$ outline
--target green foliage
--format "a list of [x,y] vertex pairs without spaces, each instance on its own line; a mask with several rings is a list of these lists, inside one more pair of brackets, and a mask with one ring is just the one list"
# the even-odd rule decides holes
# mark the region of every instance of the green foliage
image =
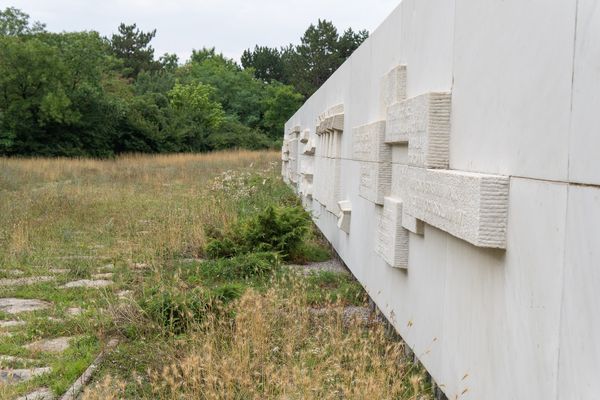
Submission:
[[355,32],[349,27],[341,36],[331,21],[319,20],[316,25],[311,24],[302,37],[299,45],[289,45],[278,50],[273,48],[257,46],[252,50],[248,49],[243,53],[241,61],[243,66],[254,73],[256,78],[267,81],[277,80],[283,83],[291,85],[306,98],[313,94],[368,36],[368,31]]
[[165,285],[151,289],[147,295],[142,299],[139,305],[146,315],[160,326],[167,334],[180,334],[188,330],[193,324],[201,322],[205,319],[208,313],[213,313],[217,314],[221,312],[220,307],[240,297],[243,292],[243,285],[228,283],[209,290],[205,290],[198,288],[190,289],[180,288],[174,285]]
[[0,11],[0,36],[13,36],[33,34],[44,32],[46,25],[39,22],[29,23],[29,15],[13,7],[8,7],[5,9]]
[[304,98],[313,92],[367,36],[366,32],[355,33],[350,29],[340,36],[331,22],[321,21],[307,30],[300,45],[280,49],[256,46],[253,51],[247,50],[242,57],[243,68],[235,61],[224,56],[213,48],[194,50],[189,61],[181,65],[176,55],[166,53],[156,61],[151,43],[157,30],[145,32],[132,25],[120,24],[118,33],[106,38],[93,31],[53,33],[46,32],[40,22],[31,23],[28,14],[10,7],[0,11],[0,155],[81,156],[107,157],[126,152],[200,152],[232,148],[265,149],[280,145],[284,124],[300,106]]
[[285,82],[284,67],[280,52],[278,49],[262,46],[255,46],[254,50],[245,50],[241,57],[241,63],[244,69],[252,69],[255,77],[265,82],[269,82],[276,81]]
[[310,219],[309,214],[299,206],[283,207],[269,206],[261,212],[236,224],[231,231],[221,237],[210,240],[206,249],[207,255],[212,258],[225,257],[240,254],[247,254],[253,252],[279,252],[284,259],[293,259],[299,255],[303,241],[309,231]]
[[268,87],[267,95],[263,101],[265,111],[263,119],[263,125],[271,138],[278,139],[281,135],[281,128],[285,123],[299,108],[302,104],[303,98],[301,94],[295,91],[292,86],[280,84],[275,82]]
[[326,271],[318,271],[307,276],[307,284],[305,294],[308,303],[314,305],[318,305],[330,303],[340,303],[344,305],[359,305],[364,304],[365,298],[365,294],[363,289],[359,283],[348,274]]
[[112,34],[111,43],[111,48],[114,55],[123,62],[123,75],[128,78],[136,78],[141,71],[151,71],[159,68],[160,64],[154,61],[154,49],[149,45],[156,34],[156,30],[149,32],[144,32],[138,29],[136,24],[128,25],[121,23],[118,28],[119,34]]
[[200,277],[204,279],[229,281],[234,280],[244,280],[269,276],[274,272],[279,269],[281,261],[280,257],[277,253],[269,252],[258,252],[243,254],[228,258],[220,258],[203,262],[200,266],[199,271]]

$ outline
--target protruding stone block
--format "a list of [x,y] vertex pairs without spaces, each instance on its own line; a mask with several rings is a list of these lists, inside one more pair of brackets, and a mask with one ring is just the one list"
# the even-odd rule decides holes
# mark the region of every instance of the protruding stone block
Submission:
[[391,266],[395,268],[408,268],[408,251],[409,253],[408,243],[409,239],[407,230],[402,227],[402,217],[403,205],[401,200],[390,197],[385,197],[383,209],[379,220],[377,233],[376,252]]
[[304,129],[306,130],[303,130],[299,138],[301,143],[307,143],[310,137],[310,132],[308,129]]
[[361,161],[384,162],[391,162],[391,151],[390,146],[385,143],[386,121],[378,121],[376,122],[360,126],[353,129],[353,159]]
[[359,195],[364,198],[376,204],[383,204],[384,197],[390,193],[391,185],[391,174],[392,170],[391,163],[387,162],[383,163],[373,162],[360,162],[360,174]]
[[424,224],[422,220],[420,220],[409,214],[403,209],[402,218],[402,227],[413,233],[420,235],[424,235]]
[[384,75],[381,81],[381,98],[384,109],[385,108],[395,103],[406,99],[406,88],[407,70],[406,65],[399,65]]
[[316,133],[320,135],[326,133],[332,133],[335,131],[343,131],[344,127],[344,108],[343,104],[339,104],[330,108],[324,113],[319,116],[316,131]]
[[391,151],[390,146],[385,143],[385,121],[378,121],[373,123],[357,127],[353,129],[353,158],[360,161],[360,179],[359,194],[364,198],[377,204],[383,204],[383,198],[390,192],[391,178]]
[[425,94],[392,104],[387,110],[387,122],[385,140],[388,144],[403,143],[408,143],[408,157],[409,165],[427,168],[448,168],[449,162],[449,142],[450,128],[451,94],[447,92],[434,93]]
[[393,164],[391,196],[402,199],[406,213],[429,224],[480,247],[506,248],[506,232],[508,209],[509,178],[505,176],[483,174],[449,170],[441,170],[425,169]]
[[347,200],[337,202],[340,211],[338,215],[338,222],[337,224],[339,229],[347,233],[350,233],[351,215],[352,208],[351,207],[351,202]]

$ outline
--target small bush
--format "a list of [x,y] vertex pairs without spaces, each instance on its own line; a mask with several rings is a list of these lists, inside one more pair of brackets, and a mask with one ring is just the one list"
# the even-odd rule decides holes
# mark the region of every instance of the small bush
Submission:
[[152,290],[150,294],[146,296],[140,305],[149,317],[167,332],[173,334],[182,334],[195,324],[201,323],[209,313],[219,314],[222,306],[240,297],[243,293],[243,286],[232,284],[226,284],[207,291],[197,289],[187,290],[174,287],[163,287]]
[[260,252],[258,253],[252,253],[244,254],[228,258],[222,258],[205,262],[200,265],[200,274],[203,278],[207,278],[217,280],[223,280],[248,279],[256,277],[263,277],[269,275],[279,268],[280,264],[280,257],[277,253],[269,252]]
[[260,213],[235,225],[231,231],[220,238],[214,238],[209,241],[206,249],[207,255],[211,258],[230,257],[237,254],[246,254],[252,252],[279,252],[284,259],[292,259],[299,253],[310,226],[310,218],[307,212],[299,206],[292,206],[276,207],[270,206]]

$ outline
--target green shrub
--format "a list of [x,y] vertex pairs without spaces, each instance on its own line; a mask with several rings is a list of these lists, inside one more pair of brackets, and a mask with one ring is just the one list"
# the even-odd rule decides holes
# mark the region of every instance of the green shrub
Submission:
[[200,275],[204,278],[219,280],[249,279],[255,277],[263,277],[272,274],[280,265],[280,257],[277,253],[269,252],[253,253],[243,254],[229,258],[223,258],[207,261],[200,265]]
[[268,206],[265,210],[248,219],[242,221],[235,225],[231,231],[220,238],[214,238],[208,242],[206,251],[209,258],[230,257],[237,254],[246,254],[252,252],[279,252],[284,259],[292,259],[299,254],[304,240],[309,230],[311,221],[308,213],[299,206],[284,206],[280,207]]
[[140,305],[150,319],[154,321],[167,332],[173,334],[182,334],[195,324],[202,322],[208,313],[220,314],[220,307],[240,297],[243,292],[243,287],[235,284],[227,284],[207,290],[194,289],[190,290],[180,289],[176,287],[162,287],[151,290],[148,296],[145,296]]

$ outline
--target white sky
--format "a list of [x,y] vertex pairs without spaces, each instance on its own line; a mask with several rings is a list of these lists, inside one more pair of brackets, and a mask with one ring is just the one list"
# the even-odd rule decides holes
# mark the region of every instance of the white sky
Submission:
[[10,6],[18,8],[30,15],[32,20],[46,23],[48,30],[58,32],[62,31],[95,30],[107,36],[116,31],[120,22],[135,23],[144,31],[157,28],[157,35],[152,43],[157,57],[166,52],[179,54],[180,62],[186,61],[193,49],[214,46],[228,57],[239,59],[243,50],[257,44],[279,47],[292,42],[296,44],[310,23],[315,23],[319,18],[331,20],[340,31],[350,27],[355,30],[366,29],[372,32],[401,0],[171,0],[0,0],[0,9]]

